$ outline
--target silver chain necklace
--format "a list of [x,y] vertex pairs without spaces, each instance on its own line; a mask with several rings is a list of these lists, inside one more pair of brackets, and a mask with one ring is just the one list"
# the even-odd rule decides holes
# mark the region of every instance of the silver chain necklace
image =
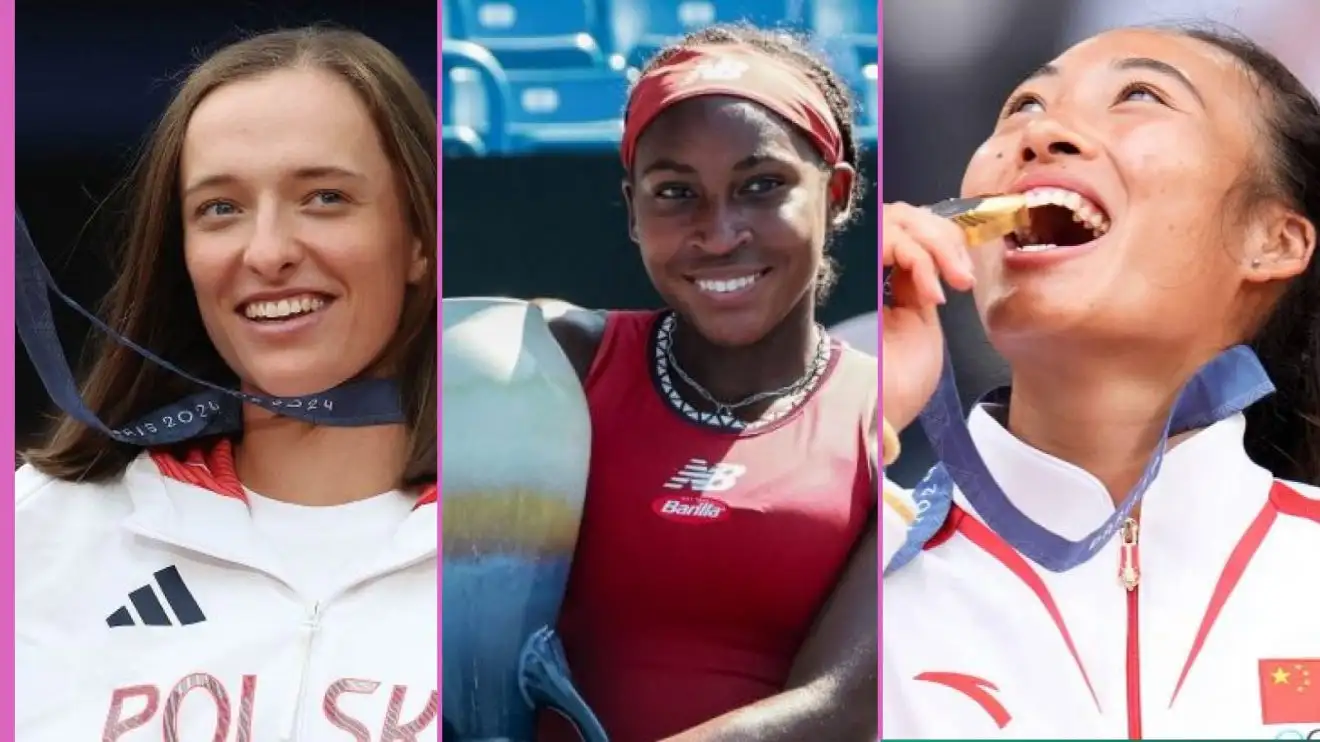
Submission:
[[811,362],[801,377],[787,385],[779,388],[755,393],[735,402],[722,402],[684,371],[674,355],[673,330],[677,323],[675,315],[671,314],[664,319],[670,340],[667,346],[665,359],[669,367],[698,395],[715,408],[715,417],[722,420],[732,418],[735,411],[766,400],[792,396],[808,387],[818,378],[829,358],[829,344],[828,337],[822,326],[816,324],[817,343]]

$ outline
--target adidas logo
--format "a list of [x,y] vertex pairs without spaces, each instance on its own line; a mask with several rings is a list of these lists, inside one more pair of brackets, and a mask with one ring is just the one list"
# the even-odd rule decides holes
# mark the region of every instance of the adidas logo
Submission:
[[[121,606],[106,618],[107,625],[112,628],[138,625],[157,626],[192,625],[206,620],[203,612],[175,566],[170,566],[154,573],[154,583],[149,583],[129,593],[128,598],[133,610],[127,605]],[[173,614],[175,621],[166,613],[166,605]],[[163,606],[160,597],[165,598]],[[139,620],[134,619],[134,611]]]

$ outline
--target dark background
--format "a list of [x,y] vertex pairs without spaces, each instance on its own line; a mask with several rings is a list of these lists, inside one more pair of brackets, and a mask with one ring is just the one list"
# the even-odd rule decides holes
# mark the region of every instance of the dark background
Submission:
[[[972,153],[992,131],[1001,104],[1023,78],[1062,50],[1070,2],[1042,2],[1030,0],[886,0],[883,59],[883,151],[885,155],[883,190],[885,201],[928,204],[959,195],[962,177]],[[987,341],[970,294],[948,291],[949,302],[940,312],[965,409],[989,389],[1008,382],[1008,368]],[[896,483],[912,487],[935,461],[920,425],[913,424],[902,433],[902,456],[885,473]],[[962,12],[950,13],[956,5]]]
[[[398,54],[427,89],[436,96],[436,0],[281,2],[108,2],[97,5],[21,0],[16,7],[16,198],[38,247],[62,289],[93,310],[110,283],[122,200],[109,197],[122,180],[155,118],[165,109],[175,84],[202,56],[249,33],[328,21],[365,32]],[[52,408],[43,388],[22,347],[18,348],[15,388],[18,447],[30,445]],[[67,355],[75,365],[91,326],[62,305],[55,309]]]
[[[1320,55],[1313,44],[1320,15],[1320,3],[1305,0],[1069,0],[884,0],[884,46],[882,66],[884,101],[884,200],[924,204],[957,195],[965,168],[974,150],[991,132],[1001,105],[1024,77],[1077,42],[1110,28],[1155,23],[1223,23],[1242,31],[1276,53],[1315,89],[1320,80]],[[941,314],[965,407],[991,388],[1007,383],[1010,374],[1005,362],[988,344],[970,295],[954,293]],[[886,471],[899,484],[913,485],[934,461],[919,425],[912,425],[903,436],[903,457]]]

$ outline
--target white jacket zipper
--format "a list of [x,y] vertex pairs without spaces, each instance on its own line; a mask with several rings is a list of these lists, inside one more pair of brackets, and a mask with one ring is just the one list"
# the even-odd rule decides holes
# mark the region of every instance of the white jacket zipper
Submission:
[[310,613],[300,625],[299,655],[300,659],[296,696],[288,707],[288,712],[283,724],[280,739],[284,742],[298,742],[298,732],[302,715],[302,710],[307,690],[315,639],[320,627],[320,602],[314,604]]

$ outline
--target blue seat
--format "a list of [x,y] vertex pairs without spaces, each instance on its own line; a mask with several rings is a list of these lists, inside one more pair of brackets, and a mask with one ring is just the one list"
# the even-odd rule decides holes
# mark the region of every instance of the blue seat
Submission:
[[484,48],[469,42],[446,38],[442,44],[442,72],[445,78],[442,105],[442,143],[444,156],[478,156],[503,153],[507,147],[506,136],[510,97],[508,77],[495,58]]
[[596,69],[510,70],[508,76],[511,99],[508,132],[510,150],[520,152],[578,151],[606,151],[618,147],[623,131],[623,110],[626,103],[628,79],[622,72],[605,68]]
[[876,0],[806,0],[804,12],[811,31],[814,45],[828,60],[835,70],[851,88],[862,108],[859,118],[859,137],[864,140],[873,139],[878,128],[878,16]]
[[861,100],[862,110],[858,118],[856,131],[857,137],[862,147],[872,152],[877,151],[880,119],[879,70],[878,64],[869,64],[862,68],[862,75],[863,83],[861,93]]
[[441,24],[442,44],[451,39],[461,40],[465,38],[465,33],[461,23],[462,17],[453,6],[453,0],[442,0],[442,20]]
[[801,30],[802,15],[794,10],[802,1],[786,0],[613,0],[611,15],[612,40],[615,50],[624,57],[628,66],[640,67],[661,48],[688,33],[716,23],[744,21],[763,27],[780,27]]
[[805,0],[805,19],[813,32],[828,37],[853,37],[856,41],[875,45],[879,30],[878,5],[874,0]]
[[813,34],[828,50],[837,63],[847,68],[840,71],[850,75],[854,82],[860,82],[860,71],[868,65],[878,63],[878,40],[879,26],[877,2],[873,0],[806,0],[806,19]]
[[548,68],[598,66],[604,61],[604,55],[595,37],[601,28],[597,0],[452,0],[456,28],[461,38],[487,47],[505,69]]

